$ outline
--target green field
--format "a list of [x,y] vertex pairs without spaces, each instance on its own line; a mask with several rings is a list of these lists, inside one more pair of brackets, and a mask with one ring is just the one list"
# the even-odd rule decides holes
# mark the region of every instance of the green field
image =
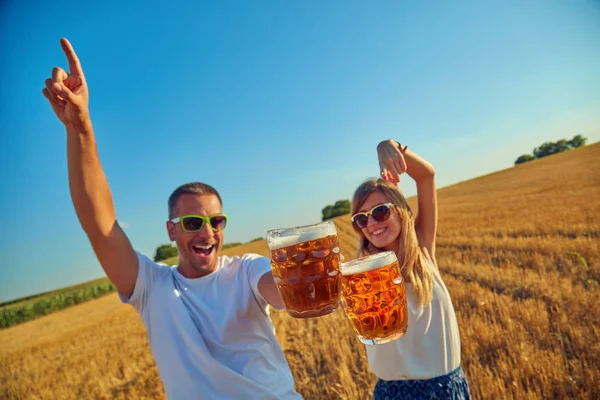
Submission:
[[0,304],[0,329],[2,329],[37,318],[104,295],[115,291],[116,289],[107,278],[100,278],[94,280],[56,290],[12,300]]

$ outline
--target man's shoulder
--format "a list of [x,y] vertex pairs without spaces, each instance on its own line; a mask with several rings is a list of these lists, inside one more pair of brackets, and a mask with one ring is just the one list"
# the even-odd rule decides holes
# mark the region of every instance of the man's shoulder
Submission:
[[158,261],[154,261],[139,252],[137,252],[140,265],[152,270],[153,274],[164,275],[171,275],[174,267],[165,263]]

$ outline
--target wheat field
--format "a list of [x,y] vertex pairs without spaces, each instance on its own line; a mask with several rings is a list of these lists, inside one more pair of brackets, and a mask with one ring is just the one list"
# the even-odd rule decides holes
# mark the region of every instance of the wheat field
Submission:
[[[600,398],[600,182],[600,144],[594,144],[508,169],[439,190],[439,225],[437,255],[442,275],[452,296],[459,322],[462,344],[462,363],[475,399],[585,399]],[[0,399],[122,399],[165,398],[140,319],[131,308],[120,304],[115,293],[105,297],[32,321],[0,331]],[[338,310],[329,316],[305,320],[292,319],[283,312],[272,312],[277,333],[296,380],[296,389],[307,399],[369,399],[376,379],[368,370],[364,348],[356,338],[342,311]],[[343,255],[349,260],[355,255],[356,241],[347,215],[335,219]],[[226,250],[226,254],[253,252],[268,255],[265,240]],[[409,203],[416,208],[414,197]]]

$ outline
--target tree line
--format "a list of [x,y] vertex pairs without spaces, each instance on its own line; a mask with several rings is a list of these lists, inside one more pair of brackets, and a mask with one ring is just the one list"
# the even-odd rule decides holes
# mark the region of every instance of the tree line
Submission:
[[348,200],[338,200],[332,205],[328,205],[322,209],[322,222],[332,218],[350,213],[351,209],[351,202]]
[[518,157],[514,164],[515,165],[521,164],[533,160],[579,147],[585,145],[588,139],[580,135],[575,135],[571,140],[563,139],[553,142],[546,142],[533,150],[533,154],[525,154]]

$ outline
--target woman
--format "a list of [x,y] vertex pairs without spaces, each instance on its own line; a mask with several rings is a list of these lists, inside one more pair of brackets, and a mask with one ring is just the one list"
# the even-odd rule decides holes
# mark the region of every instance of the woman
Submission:
[[[359,257],[383,251],[394,251],[398,259],[406,288],[408,304],[408,330],[402,338],[385,344],[366,346],[370,370],[379,378],[374,391],[373,399],[470,399],[469,387],[460,364],[460,337],[456,318],[451,299],[435,262],[435,242],[437,219],[437,203],[433,167],[428,162],[393,140],[387,140],[380,143],[377,148],[382,179],[368,180],[358,187],[354,194],[352,202],[352,220],[355,231],[360,235]],[[416,217],[397,186],[401,173],[407,173],[417,183],[418,213]]]

